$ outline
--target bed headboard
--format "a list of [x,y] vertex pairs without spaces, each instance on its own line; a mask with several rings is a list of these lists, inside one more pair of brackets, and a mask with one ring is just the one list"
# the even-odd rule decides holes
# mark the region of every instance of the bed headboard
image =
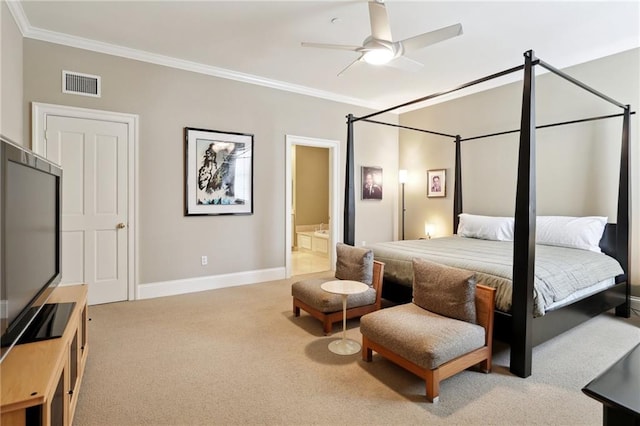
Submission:
[[616,229],[616,224],[612,223],[607,223],[604,230],[603,235],[600,241],[599,246],[604,253],[612,257],[617,259],[617,253],[616,246],[617,242]]

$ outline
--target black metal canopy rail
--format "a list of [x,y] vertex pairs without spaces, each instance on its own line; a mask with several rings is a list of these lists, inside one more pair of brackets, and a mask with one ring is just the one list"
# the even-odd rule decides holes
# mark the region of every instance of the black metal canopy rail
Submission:
[[[533,338],[533,286],[534,282],[536,205],[535,170],[535,130],[539,129],[623,116],[616,233],[616,257],[624,271],[623,278],[626,282],[626,303],[615,308],[617,313],[628,317],[630,309],[630,285],[627,278],[628,270],[629,235],[629,160],[630,115],[636,113],[630,111],[630,106],[617,101],[535,57],[534,51],[530,50],[524,53],[524,64],[463,84],[452,89],[430,95],[359,117],[347,116],[347,146],[343,240],[346,244],[355,245],[355,204],[353,124],[360,121],[417,131],[455,139],[455,172],[453,221],[455,233],[458,223],[458,214],[462,213],[462,199],[460,142],[520,132],[514,232],[512,309],[510,371],[521,377],[528,377],[531,373]],[[370,118],[401,108],[433,99],[522,70],[524,71],[521,122],[520,129],[510,130],[465,138],[445,133],[377,121]],[[537,64],[588,92],[622,109],[623,113],[567,121],[535,126],[535,75],[532,68]]]
[[[542,129],[565,125],[581,123],[599,120],[619,117],[623,117],[625,113],[619,113],[617,114],[613,114],[586,118],[552,123],[543,125],[539,125],[534,128],[538,129]],[[459,135],[454,135],[418,128],[368,119],[361,119],[360,121],[394,127],[431,134],[446,137],[455,138]],[[520,129],[515,129],[511,130],[503,131],[470,137],[460,138],[460,142],[475,140],[516,133],[520,133]],[[635,115],[636,111],[632,111],[629,115]]]

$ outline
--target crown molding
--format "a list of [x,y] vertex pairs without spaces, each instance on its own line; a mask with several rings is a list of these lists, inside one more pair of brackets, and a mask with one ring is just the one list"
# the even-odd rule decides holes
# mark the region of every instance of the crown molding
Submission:
[[15,22],[24,38],[24,36],[30,28],[30,24],[22,6],[19,0],[5,0],[4,2],[7,6],[13,17]]
[[[31,25],[22,7],[21,0],[4,0],[8,7],[23,37],[139,61],[197,73],[211,76],[280,90],[370,109],[376,111],[389,108],[390,104],[382,104],[318,89],[231,70],[144,51],[38,28]],[[427,107],[522,80],[522,76],[518,74],[504,77],[434,99],[394,110],[387,113],[398,115]],[[637,38],[630,38],[592,52],[588,55],[581,55],[573,57],[567,57],[553,63],[558,68],[563,69],[625,51],[639,48],[640,42]],[[536,72],[537,75],[546,74],[547,70],[541,69]],[[407,101],[397,101],[397,106]]]
[[110,55],[197,73],[275,89],[328,100],[367,108],[375,110],[383,108],[383,106],[372,102],[327,91],[320,90],[309,87],[263,77],[199,63],[121,46],[34,27],[29,22],[19,0],[7,0],[6,2],[23,37]]

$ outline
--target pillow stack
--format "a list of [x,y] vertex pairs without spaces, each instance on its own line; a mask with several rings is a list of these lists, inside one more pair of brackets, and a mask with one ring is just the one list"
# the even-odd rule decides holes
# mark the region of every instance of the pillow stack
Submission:
[[502,217],[482,216],[463,213],[458,216],[460,220],[457,232],[458,235],[464,237],[490,240],[497,241],[513,241],[514,235],[514,219],[510,217]]
[[553,216],[542,216],[537,218],[536,227],[536,242],[540,244],[581,249],[601,253],[599,243],[602,237],[607,220],[607,217],[575,217]]
[[[608,218],[597,216],[580,217],[558,216],[537,216],[536,221],[536,243],[546,245],[581,249],[601,253],[599,243],[602,237]],[[473,238],[497,241],[513,241],[514,235],[514,219],[509,217],[497,217],[474,215],[464,213],[459,215],[460,220],[457,233],[461,237]]]

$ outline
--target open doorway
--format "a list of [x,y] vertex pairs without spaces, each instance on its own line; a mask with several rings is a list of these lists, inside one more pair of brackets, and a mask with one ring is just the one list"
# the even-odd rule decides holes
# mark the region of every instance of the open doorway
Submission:
[[337,214],[338,175],[337,171],[339,142],[335,141],[286,135],[286,141],[286,252],[286,265],[287,277],[333,269],[338,231],[336,222]]

